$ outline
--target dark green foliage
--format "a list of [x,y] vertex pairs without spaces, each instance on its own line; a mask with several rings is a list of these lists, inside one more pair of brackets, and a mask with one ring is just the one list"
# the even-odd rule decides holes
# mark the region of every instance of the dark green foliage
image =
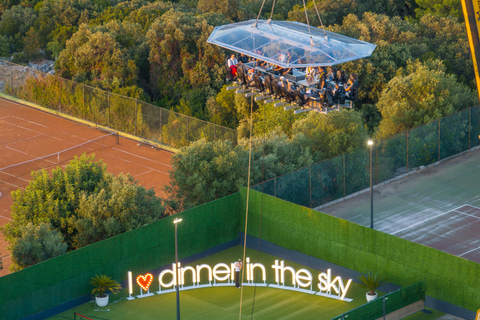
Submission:
[[[147,190],[137,185],[131,176],[120,175],[116,177],[106,172],[106,167],[101,161],[97,162],[93,156],[84,155],[73,160],[63,169],[59,167],[53,170],[51,175],[45,170],[33,174],[33,179],[24,191],[19,189],[11,194],[14,201],[12,208],[14,220],[3,227],[3,232],[10,245],[14,258],[15,268],[28,266],[62,253],[64,241],[69,250],[75,249],[139,227],[145,224],[151,223],[163,217],[165,211],[160,199],[156,197],[153,190]],[[37,237],[44,248],[50,248],[42,255],[38,254],[44,250],[36,249],[31,253],[26,253],[26,246],[34,244]]]
[[104,297],[106,292],[110,292],[114,294],[118,294],[116,293],[122,288],[120,284],[116,281],[112,279],[112,278],[102,274],[101,276],[97,275],[91,279],[90,284],[95,288],[92,290],[92,294],[100,297]]

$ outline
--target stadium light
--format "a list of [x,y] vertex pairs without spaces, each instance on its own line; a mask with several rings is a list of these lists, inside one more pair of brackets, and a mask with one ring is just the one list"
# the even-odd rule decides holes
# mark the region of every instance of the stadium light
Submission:
[[176,286],[176,294],[177,314],[177,320],[180,320],[180,307],[179,290],[179,286],[180,280],[179,282],[178,261],[178,250],[177,231],[177,225],[183,220],[180,218],[175,218],[173,222],[175,225],[175,255],[176,271],[177,269],[176,276],[176,282],[175,280]]
[[373,140],[368,140],[368,144],[370,147],[370,187],[371,203],[370,222],[370,228],[374,229],[373,216],[373,144],[374,144]]

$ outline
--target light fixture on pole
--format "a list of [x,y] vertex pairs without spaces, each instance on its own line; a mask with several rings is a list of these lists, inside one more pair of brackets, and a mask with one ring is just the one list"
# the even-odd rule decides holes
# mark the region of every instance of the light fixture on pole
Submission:
[[177,320],[180,320],[180,309],[179,288],[179,275],[178,268],[179,270],[178,263],[178,251],[177,230],[177,224],[183,220],[180,218],[175,218],[173,222],[174,222],[175,226],[175,253],[176,273],[175,271],[176,277],[176,282],[175,280],[176,286],[176,294],[177,314]]
[[371,203],[370,222],[370,228],[374,229],[373,216],[373,143],[374,145],[373,140],[368,140],[368,144],[370,147],[370,189]]

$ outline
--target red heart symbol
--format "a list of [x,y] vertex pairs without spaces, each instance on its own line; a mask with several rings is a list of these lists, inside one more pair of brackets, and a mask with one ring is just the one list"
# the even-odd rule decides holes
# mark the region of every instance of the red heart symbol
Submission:
[[149,273],[146,274],[137,276],[136,281],[139,286],[145,291],[147,291],[153,280],[153,275]]

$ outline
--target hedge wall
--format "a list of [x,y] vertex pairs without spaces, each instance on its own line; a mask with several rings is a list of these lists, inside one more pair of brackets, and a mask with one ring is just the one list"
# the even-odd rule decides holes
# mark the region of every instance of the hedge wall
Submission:
[[[118,281],[126,280],[128,270],[137,275],[171,263],[174,259],[174,231],[173,216],[160,221],[91,245],[0,278],[0,319],[4,316],[8,319],[19,319],[59,305],[90,293],[91,289],[89,282],[90,278],[97,274],[106,274]],[[185,211],[174,217],[185,217],[178,228],[179,258],[187,257],[232,240],[238,238],[239,221],[237,213],[241,211],[240,193]]]
[[[248,223],[248,234],[271,242],[285,248],[301,252],[359,272],[375,271],[386,275],[389,281],[402,287],[422,279],[426,279],[426,295],[451,303],[473,311],[477,311],[480,298],[480,283],[478,279],[480,272],[480,264],[428,247],[325,214],[267,195],[262,196],[260,192],[251,190]],[[244,207],[246,199],[246,188],[241,191]],[[245,217],[245,208],[242,217],[241,227],[244,231]],[[261,224],[261,236],[259,232],[261,207],[263,210]]]

